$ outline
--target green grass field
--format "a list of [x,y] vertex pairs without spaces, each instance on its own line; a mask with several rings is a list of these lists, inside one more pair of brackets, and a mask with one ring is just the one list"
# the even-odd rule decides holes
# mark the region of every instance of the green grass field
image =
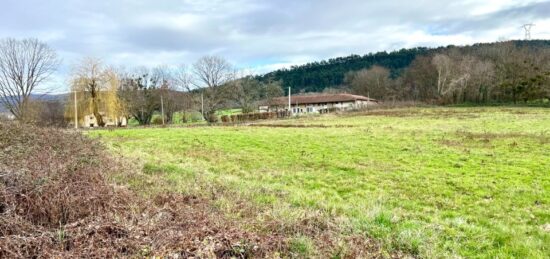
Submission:
[[[413,108],[407,109],[373,111],[368,114],[333,115],[276,121],[264,121],[255,126],[136,129],[108,131],[90,131],[89,135],[100,138],[117,154],[134,161],[144,174],[157,174],[167,179],[167,186],[154,187],[186,192],[200,192],[207,186],[229,190],[276,217],[290,220],[302,211],[315,211],[339,224],[343,235],[359,234],[378,240],[387,251],[400,251],[421,257],[538,258],[550,257],[550,110],[542,108]],[[305,237],[297,237],[300,249],[315,250]],[[218,198],[219,207],[231,207],[232,196]]]

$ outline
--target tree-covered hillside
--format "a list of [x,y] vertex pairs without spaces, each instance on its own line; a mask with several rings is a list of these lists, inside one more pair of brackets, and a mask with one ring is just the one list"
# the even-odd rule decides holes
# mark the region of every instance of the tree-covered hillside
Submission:
[[520,41],[489,43],[485,43],[468,46],[451,46],[435,48],[427,48],[423,47],[387,52],[370,53],[362,56],[358,55],[352,55],[345,57],[339,57],[298,66],[294,66],[289,69],[280,69],[258,77],[262,81],[282,81],[284,87],[293,87],[293,91],[298,92],[319,92],[329,87],[337,87],[343,84],[346,73],[372,67],[374,65],[380,66],[389,69],[391,78],[395,78],[403,74],[404,70],[419,56],[429,56],[455,49],[465,52],[474,52],[480,49],[490,47],[498,47],[499,45],[511,43],[519,47],[546,48],[550,49],[550,40],[533,40],[529,41]]

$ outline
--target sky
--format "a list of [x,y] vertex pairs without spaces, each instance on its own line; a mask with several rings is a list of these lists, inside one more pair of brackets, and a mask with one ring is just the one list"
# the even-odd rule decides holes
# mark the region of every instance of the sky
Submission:
[[72,67],[84,57],[95,57],[110,65],[127,67],[169,65],[167,66],[192,65],[200,56],[215,55],[223,57],[241,69],[260,74],[277,69],[335,57],[420,46],[433,47],[452,44],[459,45],[525,38],[522,24],[534,23],[531,34],[534,39],[550,39],[550,1],[512,0],[465,0],[459,1],[419,0],[412,1],[394,0],[375,1],[369,0],[206,0],[202,1],[186,0],[2,0],[0,11],[0,38],[37,38],[45,42],[55,49],[62,60],[62,64],[44,88],[53,91],[67,91],[66,82]]

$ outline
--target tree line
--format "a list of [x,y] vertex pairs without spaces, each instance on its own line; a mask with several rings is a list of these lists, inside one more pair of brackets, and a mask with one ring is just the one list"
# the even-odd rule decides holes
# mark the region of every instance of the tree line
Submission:
[[31,93],[56,70],[61,62],[55,51],[46,44],[35,39],[18,40],[12,39],[0,40],[0,101],[17,120],[42,124],[65,124],[77,118],[80,124],[85,116],[93,116],[98,126],[105,126],[107,117],[116,119],[116,123],[121,124],[123,117],[127,122],[131,117],[141,125],[152,124],[153,114],[160,113],[162,122],[167,124],[172,123],[176,112],[200,111],[206,121],[215,122],[218,118],[215,112],[228,107],[240,107],[245,113],[254,111],[256,102],[283,95],[280,81],[261,82],[251,75],[246,74],[221,57],[213,56],[204,56],[190,66],[182,65],[175,67],[165,65],[152,68],[140,67],[125,69],[104,64],[100,59],[87,57],[81,60],[73,67],[69,78],[70,92],[64,106],[57,102],[32,100]]
[[125,68],[111,66],[96,58],[84,58],[74,65],[68,81],[71,93],[65,103],[35,100],[31,97],[36,88],[44,85],[61,63],[54,49],[36,39],[0,39],[0,102],[17,120],[49,125],[63,125],[77,118],[82,121],[85,116],[93,115],[98,125],[103,126],[107,124],[105,116],[115,119],[120,125],[123,117],[127,122],[131,118],[141,125],[151,124],[155,113],[160,115],[161,123],[173,123],[176,112],[200,111],[204,119],[213,122],[218,120],[217,112],[223,109],[234,107],[242,108],[243,113],[253,112],[261,101],[284,95],[283,87],[291,86],[294,92],[349,92],[383,100],[410,100],[440,104],[479,103],[499,102],[510,103],[550,100],[550,41],[515,41],[459,47],[451,46],[432,49],[420,48],[333,59],[280,70],[261,76],[254,76],[241,71],[222,57],[204,56],[191,65]]
[[[159,66],[152,68],[141,67],[128,70],[106,66],[97,59],[87,58],[75,67],[71,82],[71,90],[76,96],[78,107],[74,110],[79,111],[77,116],[81,118],[87,114],[93,114],[99,127],[106,124],[103,118],[105,113],[114,118],[134,119],[141,125],[147,125],[152,123],[153,114],[159,113],[163,124],[172,124],[176,112],[185,112],[191,110],[200,111],[206,121],[215,122],[219,119],[215,112],[228,107],[240,107],[245,113],[256,110],[254,104],[262,98],[279,96],[283,94],[280,83],[276,82],[262,83],[249,75],[245,75],[223,58],[215,56],[204,56],[196,61],[191,67],[183,65],[176,68],[168,66]],[[66,118],[73,118],[70,107],[66,114]]]
[[285,86],[292,86],[295,91],[343,91],[370,96],[382,100],[411,100],[444,104],[452,104],[468,102],[478,103],[499,102],[523,102],[550,98],[550,41],[536,40],[534,41],[511,41],[462,47],[450,46],[433,49],[417,48],[389,53],[384,52],[359,56],[353,56],[312,63],[287,69],[278,70],[259,77],[259,80],[282,80]]

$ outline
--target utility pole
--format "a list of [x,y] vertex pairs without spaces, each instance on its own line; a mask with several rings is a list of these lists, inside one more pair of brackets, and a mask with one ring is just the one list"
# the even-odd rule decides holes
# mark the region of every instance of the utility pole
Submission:
[[367,112],[368,110],[368,105],[370,101],[370,94],[368,91],[367,96],[367,100],[368,98],[366,106]]
[[164,126],[165,122],[164,108],[163,105],[163,96],[161,93],[161,109],[162,123]]
[[536,25],[532,23],[527,23],[529,24],[525,24],[521,26],[525,31],[525,40],[531,40],[531,28]]
[[201,91],[201,113],[203,117],[204,118],[205,118],[204,115],[204,103],[203,94]]
[[74,113],[75,121],[75,129],[78,129],[78,118],[77,101],[77,93],[75,89],[74,94],[74,104],[75,106],[74,111],[75,115]]
[[291,87],[289,87],[288,90],[288,109],[289,113],[293,113],[291,111]]

